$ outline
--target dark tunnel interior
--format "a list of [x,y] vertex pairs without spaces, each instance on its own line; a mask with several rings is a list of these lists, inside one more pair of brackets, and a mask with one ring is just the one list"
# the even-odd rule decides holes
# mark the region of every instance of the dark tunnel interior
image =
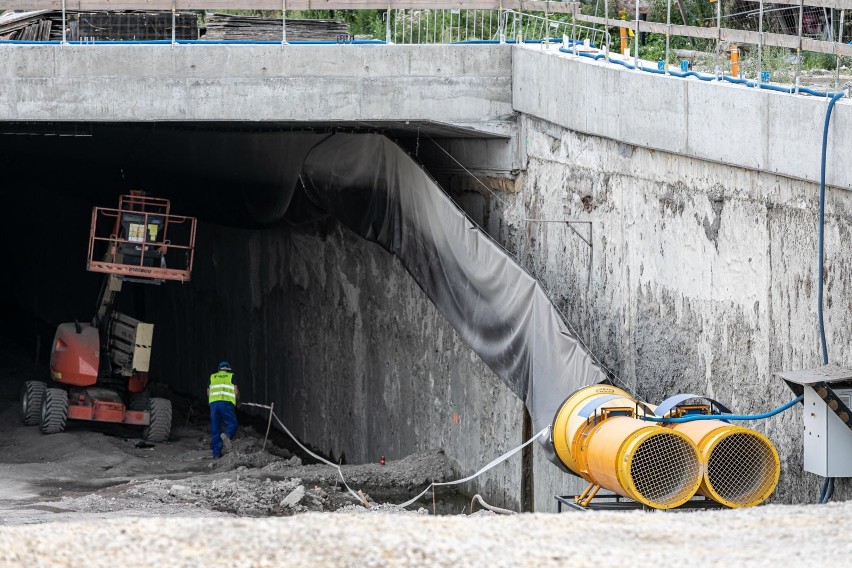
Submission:
[[600,368],[571,331],[541,285],[481,228],[489,205],[465,192],[444,194],[455,173],[416,155],[417,132],[375,132],[320,128],[296,130],[268,125],[156,124],[7,125],[0,133],[0,166],[7,189],[1,236],[5,243],[7,272],[0,301],[5,325],[0,336],[0,401],[13,403],[27,380],[50,381],[48,364],[57,324],[93,321],[104,276],[86,271],[93,207],[117,207],[119,196],[137,190],[171,201],[171,212],[199,219],[191,281],[154,285],[125,281],[115,310],[154,326],[149,377],[152,383],[195,402],[202,414],[207,410],[205,390],[218,361],[230,361],[241,391],[259,403],[274,403],[294,432],[324,454],[361,464],[378,454],[398,459],[418,450],[452,445],[458,452],[479,441],[459,435],[458,408],[476,424],[491,417],[480,409],[521,402],[538,430],[551,420],[560,394],[604,379]]
[[[280,188],[297,183],[303,157],[312,145],[328,136],[332,129],[295,130],[273,125],[243,124],[5,124],[0,135],[0,169],[4,179],[5,219],[0,234],[4,242],[6,271],[0,303],[5,322],[0,336],[7,369],[0,378],[0,401],[17,401],[23,380],[47,380],[50,348],[58,323],[92,320],[104,276],[85,270],[92,207],[116,207],[119,195],[135,190],[171,200],[172,212],[199,218],[195,273],[190,283],[167,282],[160,286],[129,284],[120,292],[118,308],[132,317],[155,324],[155,341],[152,353],[152,378],[188,395],[204,393],[187,375],[194,375],[201,386],[218,359],[239,357],[239,349],[229,350],[228,341],[257,342],[255,335],[270,331],[254,331],[242,320],[235,330],[217,335],[213,330],[194,330],[190,337],[179,335],[193,329],[192,319],[199,311],[220,309],[214,305],[227,298],[235,307],[221,310],[241,320],[271,316],[251,301],[247,281],[238,274],[247,267],[236,261],[248,245],[229,257],[226,240],[301,235],[323,236],[341,229],[297,191],[292,195]],[[391,132],[402,147],[413,144],[410,132]],[[164,352],[184,358],[178,367],[164,360]],[[373,255],[391,256],[371,244],[364,244]],[[211,257],[219,282],[201,281],[211,278]],[[175,309],[176,305],[184,307],[197,302],[197,308]],[[298,282],[289,292],[299,292]]]

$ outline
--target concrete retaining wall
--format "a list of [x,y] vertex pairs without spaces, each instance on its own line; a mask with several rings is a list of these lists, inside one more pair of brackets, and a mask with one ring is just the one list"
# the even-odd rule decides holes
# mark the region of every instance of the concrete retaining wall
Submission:
[[[521,442],[522,404],[456,335],[398,262],[378,246],[365,242],[336,224],[324,235],[295,232],[285,228],[250,231],[205,225],[200,227],[197,260],[191,283],[184,286],[164,286],[152,292],[148,315],[156,324],[155,371],[175,388],[201,396],[217,361],[227,359],[233,366],[245,401],[272,402],[284,422],[304,442],[347,463],[377,463],[381,455],[394,460],[420,450],[440,448],[457,462],[465,475]],[[466,488],[517,509],[520,497],[520,461],[516,459],[493,470]]]
[[[688,80],[628,70],[623,67],[531,47],[513,49],[513,105],[517,111],[544,119],[569,129],[621,141],[630,144],[727,164],[818,182],[822,134],[827,101],[818,97],[798,96],[723,83]],[[852,101],[841,100],[836,106],[830,130],[829,163],[838,164],[852,153]],[[852,168],[833,167],[827,174],[827,184],[852,190]]]
[[[794,396],[774,372],[820,366],[819,336],[816,321],[817,184],[651,150],[569,131],[538,119],[522,119],[529,160],[522,192],[507,210],[498,205],[489,214],[490,228],[544,283],[584,339],[626,387],[653,404],[681,392],[702,393],[727,403],[738,412],[757,413],[779,406]],[[852,362],[852,274],[847,245],[852,237],[852,193],[830,188],[827,200],[825,318],[830,360],[848,367]],[[782,459],[782,480],[773,499],[780,502],[815,501],[822,479],[802,471],[802,409],[797,408],[754,425],[776,443]],[[536,507],[552,510],[552,495],[578,489],[577,483],[538,456],[535,469]],[[523,222],[523,218],[591,220],[594,226],[591,249],[563,225]],[[848,498],[849,484],[838,480],[837,499]]]
[[37,46],[3,46],[0,50],[0,121],[314,121],[386,121],[425,120],[476,127],[506,133],[506,120],[511,118],[511,52],[503,46],[446,46],[318,45],[302,46],[250,45],[109,45]]

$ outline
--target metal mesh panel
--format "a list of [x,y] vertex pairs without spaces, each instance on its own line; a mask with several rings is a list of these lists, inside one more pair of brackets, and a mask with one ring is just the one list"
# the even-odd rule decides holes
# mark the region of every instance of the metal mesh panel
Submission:
[[[131,40],[155,40],[170,39],[172,35],[172,14],[168,12],[92,12],[75,14],[69,22],[71,40],[91,40],[108,41]],[[198,30],[197,15],[193,13],[176,13],[174,26],[176,39],[198,40]]]
[[778,466],[771,447],[763,438],[744,432],[736,432],[720,441],[712,451],[708,463],[707,482],[720,497],[734,504],[741,505],[754,505],[774,488]]
[[681,502],[691,497],[696,487],[696,481],[701,474],[699,458],[694,445],[682,437],[666,432],[661,432],[644,441],[639,445],[632,459],[630,474],[636,489],[651,504],[664,507]]

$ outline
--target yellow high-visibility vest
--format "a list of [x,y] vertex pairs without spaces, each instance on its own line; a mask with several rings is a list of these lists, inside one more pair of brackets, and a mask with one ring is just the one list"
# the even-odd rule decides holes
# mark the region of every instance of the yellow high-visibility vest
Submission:
[[233,377],[233,373],[222,371],[210,375],[209,399],[209,403],[220,401],[226,401],[236,405],[236,398],[235,387],[232,382]]

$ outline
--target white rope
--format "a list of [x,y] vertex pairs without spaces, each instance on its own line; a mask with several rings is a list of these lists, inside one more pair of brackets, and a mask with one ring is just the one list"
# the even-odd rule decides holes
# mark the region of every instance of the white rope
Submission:
[[341,480],[348,491],[354,498],[360,502],[363,501],[359,495],[348,486],[344,477],[340,466],[316,454],[304,446],[286,427],[272,410],[271,406],[252,403],[241,403],[241,405],[269,409],[276,421],[287,435],[291,437],[296,444],[304,451],[311,456],[320,461],[337,469],[338,474]]
[[[550,428],[548,426],[519,446],[501,455],[473,474],[462,479],[444,482],[433,482],[415,497],[397,506],[403,508],[411,505],[426,494],[429,490],[436,486],[446,486],[462,484],[478,477],[514,455],[537,439],[547,436]],[[271,406],[254,403],[241,403],[241,405],[267,409],[271,412],[276,421],[285,433],[305,452],[316,459],[337,469],[338,475],[349,493],[359,501],[364,500],[354,491],[347,484],[340,466],[329,461],[306,448],[287,428],[273,411]]]
[[445,482],[434,482],[415,497],[404,503],[399,505],[399,507],[406,507],[412,504],[419,499],[435,486],[445,486],[461,484],[471,480],[486,472],[509,458],[537,439],[548,434],[549,430],[548,426],[521,445],[505,453],[488,464],[473,474],[463,479]]

